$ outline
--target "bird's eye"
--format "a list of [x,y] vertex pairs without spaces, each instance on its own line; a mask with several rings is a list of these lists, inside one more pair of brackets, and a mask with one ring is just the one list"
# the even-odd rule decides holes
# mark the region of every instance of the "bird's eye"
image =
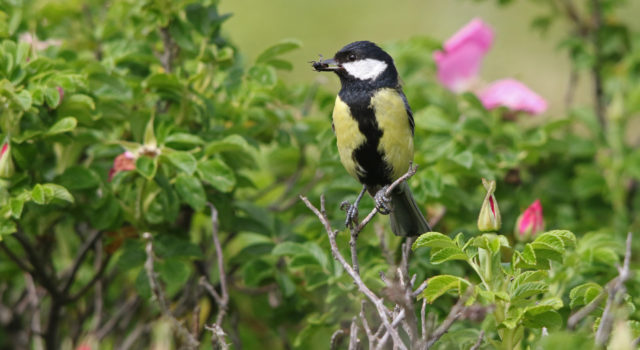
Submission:
[[356,60],[356,56],[355,54],[351,54],[348,56],[348,60],[350,61],[354,61]]

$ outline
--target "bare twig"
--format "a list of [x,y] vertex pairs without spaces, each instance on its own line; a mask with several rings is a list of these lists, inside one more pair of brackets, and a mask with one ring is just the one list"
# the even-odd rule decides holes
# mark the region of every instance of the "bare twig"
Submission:
[[375,338],[369,325],[366,317],[365,308],[366,301],[362,299],[361,306],[360,317],[362,325],[368,340],[369,348],[369,349],[373,349],[374,347]]
[[6,253],[10,260],[11,260],[22,270],[30,274],[32,270],[33,269],[28,266],[26,262],[24,262],[17,256],[6,246],[5,242],[0,241],[0,248]]
[[[601,304],[607,297],[607,305],[610,305],[610,299],[614,297],[616,293],[624,290],[624,284],[630,277],[631,272],[629,266],[631,255],[631,243],[632,235],[630,232],[627,237],[625,255],[623,265],[621,269],[619,269],[619,275],[607,283],[607,284],[596,298],[573,314],[568,320],[567,325],[567,329],[574,330],[578,323],[601,305]],[[602,319],[604,321],[604,312]],[[602,320],[600,325],[602,326]]]
[[605,345],[610,335],[614,319],[612,308],[619,304],[625,291],[626,293],[625,283],[631,276],[630,263],[632,246],[632,233],[629,231],[626,241],[626,250],[624,258],[623,266],[618,268],[619,273],[616,282],[612,284],[607,300],[605,308],[601,317],[600,323],[596,332],[595,340],[597,345]]
[[601,48],[600,31],[603,22],[602,13],[601,0],[591,0],[592,13],[593,17],[593,22],[592,39],[594,51],[594,57],[595,61],[592,68],[594,96],[594,101],[597,118],[603,131],[607,128],[606,111],[606,107],[602,75],[602,59]]
[[357,317],[353,316],[350,329],[350,337],[348,350],[357,350],[359,342],[358,335]]
[[[351,277],[354,281],[358,288],[370,301],[375,307],[386,329],[390,334],[396,346],[401,349],[407,349],[402,341],[396,329],[392,327],[388,317],[389,310],[384,305],[383,300],[374,293],[365,285],[360,277],[346,261],[340,252],[337,245],[336,240],[337,230],[333,230],[326,214],[325,203],[325,198],[321,195],[321,210],[317,209],[306,197],[301,196],[301,199],[305,204],[319,219],[325,228],[330,244],[332,253],[334,257]],[[361,223],[359,227],[363,224]]]
[[438,340],[448,331],[451,326],[459,317],[464,308],[464,304],[471,295],[471,290],[474,288],[469,287],[467,291],[459,298],[455,305],[454,305],[445,319],[434,331],[430,336],[427,342],[427,348],[431,347]]
[[330,349],[333,350],[337,349],[339,344],[339,343],[344,336],[344,332],[345,333],[343,329],[337,329],[333,334],[330,341]]
[[134,312],[140,300],[137,296],[129,299],[119,307],[110,319],[106,322],[96,331],[95,335],[98,341],[102,339],[112,331],[123,317],[126,313],[130,313]]
[[468,350],[478,350],[480,347],[482,343],[484,336],[485,333],[483,329],[479,334],[476,343]]
[[154,268],[154,258],[152,238],[151,234],[148,232],[144,232],[143,237],[146,241],[145,251],[147,256],[144,266],[148,278],[151,291],[153,295],[160,307],[162,314],[169,319],[173,329],[186,343],[185,346],[189,349],[198,349],[199,343],[182,323],[176,319],[169,308],[164,292],[157,279]]
[[32,344],[34,349],[39,350],[44,349],[44,345],[42,339],[42,333],[40,313],[40,301],[35,284],[31,275],[25,272],[25,282],[27,289],[29,301],[32,311],[32,316],[30,333],[34,333],[32,337],[33,342]]
[[421,332],[422,330],[421,336],[422,340],[426,342],[428,334],[426,318],[426,307],[427,303],[426,298],[423,298],[423,300],[421,310]]

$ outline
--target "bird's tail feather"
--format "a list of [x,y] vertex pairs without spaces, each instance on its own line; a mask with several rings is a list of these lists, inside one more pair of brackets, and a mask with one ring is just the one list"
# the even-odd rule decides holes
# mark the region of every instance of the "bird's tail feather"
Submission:
[[430,232],[431,229],[427,221],[420,211],[418,206],[414,199],[407,183],[403,182],[392,191],[391,198],[391,203],[393,208],[390,214],[390,222],[393,233],[397,236],[417,236],[423,233]]

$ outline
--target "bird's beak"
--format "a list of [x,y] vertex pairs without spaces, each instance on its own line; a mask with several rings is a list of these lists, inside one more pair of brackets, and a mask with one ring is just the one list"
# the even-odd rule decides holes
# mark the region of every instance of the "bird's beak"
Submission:
[[341,65],[340,65],[332,58],[330,59],[315,61],[313,61],[312,64],[313,68],[317,71],[338,71],[343,69]]

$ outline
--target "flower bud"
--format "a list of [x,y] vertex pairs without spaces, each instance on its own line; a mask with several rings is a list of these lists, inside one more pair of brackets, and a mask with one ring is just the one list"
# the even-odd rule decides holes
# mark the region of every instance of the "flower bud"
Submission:
[[132,153],[127,151],[117,156],[114,160],[113,165],[109,172],[108,179],[110,181],[112,180],[113,176],[117,173],[121,171],[130,171],[136,169],[136,156]]
[[10,144],[7,139],[3,144],[0,150],[0,178],[7,178],[11,177],[14,173],[14,165],[11,156],[11,148]]
[[494,196],[496,185],[496,181],[489,181],[483,178],[482,180],[484,186],[487,191],[478,219],[477,225],[479,230],[483,232],[495,232],[499,230],[501,226],[501,217],[497,201]]
[[539,199],[536,199],[517,219],[515,231],[516,231],[516,239],[523,241],[529,241],[533,237],[544,230],[544,224],[542,207]]

